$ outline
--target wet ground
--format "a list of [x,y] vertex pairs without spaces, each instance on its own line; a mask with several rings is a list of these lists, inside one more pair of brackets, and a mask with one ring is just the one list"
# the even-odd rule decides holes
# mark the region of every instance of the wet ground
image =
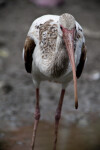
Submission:
[[[77,127],[77,125],[76,123],[72,124],[71,125],[69,128],[63,125],[60,125],[59,135],[57,147],[57,150],[61,150],[61,149],[65,150],[69,149],[67,150],[99,150],[100,148],[100,131],[99,133],[100,127],[100,120],[99,122],[90,124],[89,127]],[[4,132],[2,131],[0,135],[0,150],[26,150],[31,149],[30,144],[31,146],[31,135],[33,128],[32,124],[31,126],[24,126],[16,131],[8,132]],[[54,126],[52,124],[45,122],[41,121],[38,129],[36,141],[35,150],[49,150],[53,149],[54,135],[54,129],[53,131]]]
[[[0,150],[26,150],[30,149],[31,138],[32,134],[34,106],[35,102],[35,89],[32,83],[31,76],[27,74],[24,68],[24,64],[22,60],[22,51],[24,43],[25,38],[31,24],[34,19],[44,14],[61,14],[64,12],[68,12],[74,15],[77,20],[83,27],[86,38],[86,42],[88,53],[87,52],[88,58],[82,77],[78,81],[78,87],[79,107],[78,111],[74,109],[74,101],[73,84],[71,83],[66,90],[66,95],[65,95],[61,121],[60,124],[59,136],[58,145],[58,150],[65,149],[72,150],[80,150],[80,146],[82,150],[100,150],[100,84],[100,4],[99,0],[85,1],[79,0],[73,1],[75,0],[66,1],[64,6],[53,8],[39,8],[33,5],[30,1],[26,0],[22,1],[18,0],[6,0],[2,5],[0,0]],[[54,116],[59,97],[61,86],[53,83],[46,82],[41,84],[40,93],[41,119],[40,123],[37,137],[36,150],[47,150],[52,149],[53,145],[54,131]]]

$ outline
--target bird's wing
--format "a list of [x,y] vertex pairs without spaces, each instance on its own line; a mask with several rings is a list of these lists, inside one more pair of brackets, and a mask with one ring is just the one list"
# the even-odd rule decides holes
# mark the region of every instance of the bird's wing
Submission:
[[79,64],[77,66],[76,71],[76,75],[78,79],[81,75],[84,67],[84,66],[86,58],[86,47],[84,42],[82,45],[81,52],[81,56],[80,57]]
[[28,35],[25,41],[24,48],[24,58],[25,64],[25,68],[28,73],[31,73],[32,69],[32,59],[33,61],[32,55],[34,51],[35,47],[36,46],[34,40],[30,37]]

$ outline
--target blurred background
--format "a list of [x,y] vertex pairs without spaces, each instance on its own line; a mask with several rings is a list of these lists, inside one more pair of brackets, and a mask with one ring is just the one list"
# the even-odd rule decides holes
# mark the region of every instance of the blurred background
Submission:
[[[62,117],[60,122],[58,143],[57,146],[57,150],[100,150],[100,0],[69,0],[61,1],[51,4],[52,2],[45,5],[44,3],[41,4],[39,0],[38,1],[20,0],[0,0],[0,150],[26,150],[30,149],[31,139],[33,129],[35,101],[35,89],[32,80],[31,75],[27,74],[24,68],[24,63],[22,59],[22,51],[25,39],[30,26],[34,19],[45,14],[54,14],[59,15],[66,12],[71,13],[81,25],[83,28],[86,39],[87,51],[87,56],[88,58],[82,75],[78,82],[79,109],[77,110],[74,109],[74,100],[73,83],[70,84],[66,90],[66,95],[65,95],[62,113]],[[49,150],[53,149],[54,133],[54,118],[55,112],[59,98],[59,94],[61,89],[61,86],[57,84],[46,82],[41,84],[40,92],[40,96],[41,118],[38,130],[35,150]]]

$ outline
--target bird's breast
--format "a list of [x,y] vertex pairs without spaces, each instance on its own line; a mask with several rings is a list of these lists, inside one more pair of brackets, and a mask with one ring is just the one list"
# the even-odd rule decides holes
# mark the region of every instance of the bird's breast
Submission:
[[65,46],[64,41],[61,39],[59,39],[58,30],[58,24],[56,23],[51,19],[40,25],[38,26],[39,32],[39,55],[37,55],[41,58],[37,64],[39,64],[40,71],[46,76],[50,77],[51,78],[58,78],[62,76],[67,70],[68,65],[69,61]]

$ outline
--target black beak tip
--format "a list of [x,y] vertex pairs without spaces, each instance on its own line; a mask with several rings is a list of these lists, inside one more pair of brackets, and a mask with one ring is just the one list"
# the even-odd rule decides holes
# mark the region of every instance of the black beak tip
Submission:
[[79,102],[75,103],[75,109],[78,109],[78,103]]

